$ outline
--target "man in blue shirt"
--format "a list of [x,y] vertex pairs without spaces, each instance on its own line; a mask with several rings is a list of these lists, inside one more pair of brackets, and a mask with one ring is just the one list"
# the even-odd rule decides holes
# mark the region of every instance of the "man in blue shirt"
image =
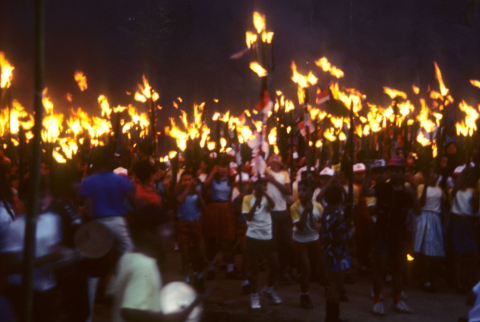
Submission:
[[[114,174],[111,168],[111,154],[108,147],[97,147],[94,153],[94,174],[84,179],[80,187],[79,192],[81,199],[81,203],[85,206],[84,219],[98,221],[105,225],[111,232],[114,238],[114,244],[113,246],[120,256],[133,248],[133,244],[130,235],[125,217],[128,211],[129,204],[134,206],[135,186],[126,176]],[[90,316],[87,321],[91,320],[96,291],[99,279],[98,277],[90,277],[88,282],[89,284],[89,294]],[[116,263],[111,263],[113,268]]]

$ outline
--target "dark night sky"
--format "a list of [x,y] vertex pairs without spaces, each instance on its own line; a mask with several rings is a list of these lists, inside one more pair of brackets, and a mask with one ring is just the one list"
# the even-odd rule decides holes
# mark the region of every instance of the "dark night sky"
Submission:
[[[411,0],[393,1],[361,0],[318,1],[308,0],[286,1],[273,0],[255,1],[236,1],[214,0],[205,1],[181,0],[172,1],[90,0],[76,1],[46,0],[46,83],[58,110],[64,110],[72,106],[62,98],[67,91],[74,95],[74,107],[80,106],[91,112],[97,108],[96,99],[99,94],[106,94],[112,105],[131,103],[133,99],[124,93],[133,90],[144,73],[161,95],[161,104],[165,110],[172,110],[172,100],[180,95],[184,100],[182,107],[189,112],[194,102],[207,101],[207,108],[224,110],[233,109],[237,113],[246,108],[251,108],[258,98],[259,78],[248,69],[248,57],[235,61],[229,60],[229,56],[245,47],[245,30],[253,30],[252,13],[256,9],[267,15],[267,29],[275,32],[276,69],[269,77],[269,90],[283,90],[292,99],[296,98],[296,85],[291,82],[291,59],[295,60],[301,72],[311,68],[319,80],[319,85],[325,88],[327,77],[312,61],[324,56],[347,74],[340,84],[363,91],[373,103],[388,104],[388,97],[382,94],[382,85],[410,92],[415,75],[420,75],[422,91],[430,84],[437,89],[434,73],[433,60],[437,61],[444,75],[444,80],[456,98],[463,98],[475,105],[480,92],[468,84],[471,78],[480,79],[480,36],[480,16],[477,8],[471,28],[461,24],[463,0]],[[2,0],[0,4],[0,48],[16,68],[12,91],[27,108],[31,108],[33,93],[33,1],[15,0]],[[86,92],[81,93],[73,79],[73,74],[78,68],[87,75],[89,87]],[[220,98],[220,103],[215,105],[212,98]]]

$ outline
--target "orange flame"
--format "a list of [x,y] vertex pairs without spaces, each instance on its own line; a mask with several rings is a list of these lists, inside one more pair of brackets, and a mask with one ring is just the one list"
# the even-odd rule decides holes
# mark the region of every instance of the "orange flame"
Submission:
[[408,98],[407,97],[406,93],[393,89],[387,87],[383,87],[384,89],[384,93],[388,95],[391,99],[395,99],[397,97],[401,97],[404,99]]
[[76,71],[74,75],[74,78],[78,85],[81,91],[83,91],[87,89],[88,87],[87,83],[87,79],[85,75],[84,75],[82,71]]
[[476,121],[479,117],[479,114],[477,110],[470,106],[464,101],[462,101],[459,105],[460,110],[464,112],[466,115],[465,119],[460,123],[456,124],[457,135],[461,135],[466,136],[470,135],[470,137],[473,133],[473,132],[477,130]]
[[257,35],[254,34],[248,31],[246,33],[246,43],[248,48],[252,48],[251,47],[257,40]]
[[107,99],[104,95],[100,95],[98,98],[98,101],[100,105],[102,111],[101,115],[105,117],[110,118],[111,112],[112,114],[112,110],[110,107]]
[[321,68],[324,72],[328,72],[333,76],[337,78],[342,78],[344,75],[343,71],[332,65],[330,63],[326,57],[323,57],[316,61],[315,60],[315,64]]
[[250,69],[256,73],[259,77],[263,77],[267,76],[267,72],[261,65],[256,62],[251,62],[250,65]]
[[11,82],[13,74],[14,67],[5,59],[5,54],[2,52],[0,52],[0,67],[1,71],[0,82],[0,88],[8,88],[11,86]]
[[476,80],[470,80],[470,83],[474,86],[480,88],[480,81]]
[[260,34],[263,32],[261,31],[265,31],[266,26],[265,21],[265,15],[263,15],[255,11],[253,14],[253,20],[255,28],[256,29],[258,34]]
[[418,95],[420,91],[419,87],[418,87],[414,85],[412,85],[412,89],[414,93]]
[[441,71],[440,70],[436,62],[434,62],[436,74],[436,77],[439,83],[440,91],[440,92],[443,97],[447,96],[449,89],[445,87],[442,77]]
[[274,33],[275,32],[263,32],[262,35],[262,42],[267,43],[271,43],[273,39]]

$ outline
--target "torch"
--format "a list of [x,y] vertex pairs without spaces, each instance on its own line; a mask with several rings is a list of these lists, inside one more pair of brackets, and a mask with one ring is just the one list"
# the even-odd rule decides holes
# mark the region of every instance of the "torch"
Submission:
[[303,106],[304,116],[304,125],[305,135],[307,143],[306,155],[307,159],[307,176],[309,184],[309,190],[311,194],[313,188],[312,183],[310,170],[312,161],[310,155],[311,154],[310,149],[311,149],[310,142],[310,130],[311,124],[309,108],[309,104],[308,86],[317,84],[317,79],[310,70],[307,76],[298,73],[295,63],[293,61],[291,66],[293,73],[292,80],[298,84],[298,96],[299,104]]

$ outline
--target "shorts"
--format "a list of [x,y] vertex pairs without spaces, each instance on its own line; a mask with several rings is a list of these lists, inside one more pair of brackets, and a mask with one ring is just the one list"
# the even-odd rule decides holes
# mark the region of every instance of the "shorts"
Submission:
[[322,251],[321,246],[320,240],[318,238],[317,240],[310,242],[299,242],[293,241],[295,251],[297,255],[308,254],[315,256],[321,256]]
[[177,241],[179,245],[188,244],[189,247],[193,247],[197,245],[203,241],[202,228],[200,220],[190,221],[179,220],[177,223]]
[[397,255],[401,256],[406,257],[407,253],[407,246],[406,242],[388,243],[381,241],[376,240],[374,246],[374,254],[395,256]]
[[329,268],[331,272],[337,272],[350,269],[351,267],[351,260],[349,259],[343,259],[339,261],[331,267]]
[[267,256],[273,253],[275,248],[274,245],[273,239],[267,240],[253,239],[255,238],[246,237],[245,248],[246,246],[246,253],[248,257]]

